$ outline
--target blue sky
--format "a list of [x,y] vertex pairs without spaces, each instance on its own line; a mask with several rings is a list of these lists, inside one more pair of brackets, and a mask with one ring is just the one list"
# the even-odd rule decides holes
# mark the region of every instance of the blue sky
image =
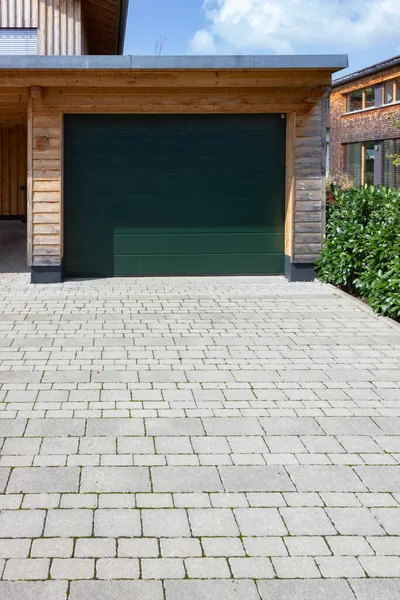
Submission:
[[125,54],[155,54],[155,46],[158,39],[167,37],[162,54],[292,54],[349,53],[351,72],[400,53],[400,0],[130,0],[125,47]]

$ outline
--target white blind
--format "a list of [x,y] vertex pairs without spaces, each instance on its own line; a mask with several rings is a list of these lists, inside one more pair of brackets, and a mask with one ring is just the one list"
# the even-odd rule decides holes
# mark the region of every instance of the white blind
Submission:
[[37,55],[37,33],[36,29],[16,29],[0,28],[0,55]]

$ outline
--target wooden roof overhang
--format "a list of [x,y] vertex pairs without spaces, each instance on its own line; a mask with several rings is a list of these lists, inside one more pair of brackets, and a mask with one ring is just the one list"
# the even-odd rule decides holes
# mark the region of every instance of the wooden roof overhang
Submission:
[[88,46],[88,53],[92,55],[119,55],[123,53],[128,4],[128,0],[82,0],[82,5],[83,21],[86,31]]
[[[344,66],[345,58],[339,57],[329,65],[322,64],[314,66],[300,65],[288,66],[285,61],[281,67],[268,65],[268,61],[252,62],[253,66],[245,64],[233,67],[216,59],[213,67],[208,56],[202,66],[190,66],[199,64],[198,57],[183,57],[186,66],[174,67],[173,60],[157,62],[157,57],[150,57],[147,63],[127,67],[127,60],[137,57],[106,57],[106,60],[94,57],[91,62],[88,57],[37,57],[35,61],[22,60],[18,66],[0,60],[0,125],[11,118],[20,118],[23,112],[26,116],[29,88],[42,88],[43,97],[63,106],[63,96],[68,96],[69,106],[100,106],[136,105],[143,106],[152,99],[154,113],[160,104],[169,105],[171,112],[179,112],[178,106],[185,102],[188,107],[201,105],[200,112],[218,112],[218,106],[232,104],[230,112],[235,112],[235,102],[239,112],[292,112],[308,110],[318,99],[329,95],[332,73]],[[94,59],[99,59],[98,67]]]

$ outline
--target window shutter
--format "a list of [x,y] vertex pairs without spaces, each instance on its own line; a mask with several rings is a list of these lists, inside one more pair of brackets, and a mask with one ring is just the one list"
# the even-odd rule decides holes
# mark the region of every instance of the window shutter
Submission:
[[37,55],[37,33],[36,29],[0,29],[0,55]]

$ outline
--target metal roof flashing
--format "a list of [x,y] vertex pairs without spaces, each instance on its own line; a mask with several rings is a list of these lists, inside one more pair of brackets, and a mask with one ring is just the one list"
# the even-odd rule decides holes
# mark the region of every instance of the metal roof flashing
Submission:
[[0,69],[34,69],[38,70],[51,69],[60,69],[73,70],[86,69],[153,70],[169,70],[180,69],[185,70],[196,69],[203,70],[266,69],[326,69],[335,72],[348,67],[348,55],[275,55],[203,56],[134,56],[130,55],[118,56],[86,56],[0,56]]

